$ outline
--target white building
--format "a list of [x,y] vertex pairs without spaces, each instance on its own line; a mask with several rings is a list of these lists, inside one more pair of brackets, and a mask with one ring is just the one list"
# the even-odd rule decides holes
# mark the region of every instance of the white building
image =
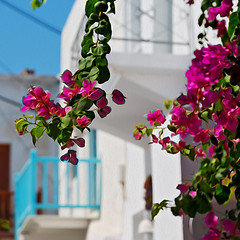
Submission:
[[[1,86],[0,93],[0,108],[1,112],[0,117],[0,174],[1,178],[0,189],[0,218],[6,218],[12,221],[13,219],[13,209],[14,187],[14,173],[19,172],[29,156],[29,151],[33,148],[31,137],[30,135],[24,138],[18,135],[15,129],[14,120],[22,116],[23,112],[19,111],[23,105],[22,102],[22,97],[27,95],[27,90],[30,86],[37,85],[41,85],[43,89],[48,89],[54,95],[58,93],[59,81],[56,77],[28,75],[21,74],[17,75],[12,75],[0,74],[0,82]],[[57,150],[56,145],[49,139],[45,137],[37,144],[39,155],[57,155]],[[6,236],[6,232],[0,230],[0,239],[5,239],[2,237]]]
[[[99,240],[135,240],[150,239],[159,240],[164,239],[171,240],[194,239],[198,236],[192,236],[187,226],[188,220],[183,224],[182,218],[172,216],[171,212],[167,210],[158,215],[153,223],[148,222],[149,214],[145,211],[144,190],[144,182],[148,175],[152,175],[153,183],[153,202],[159,202],[165,199],[173,200],[179,193],[176,186],[191,173],[185,167],[185,161],[178,154],[173,156],[161,151],[159,146],[148,145],[149,140],[139,142],[133,139],[132,132],[136,125],[140,123],[147,123],[144,115],[151,110],[164,109],[163,103],[165,99],[173,99],[185,90],[185,73],[191,62],[192,52],[195,47],[196,23],[198,14],[181,0],[122,0],[116,2],[117,15],[111,17],[113,34],[111,43],[112,52],[108,58],[111,72],[111,80],[104,85],[105,90],[110,93],[116,88],[122,91],[127,98],[125,106],[117,106],[111,103],[112,113],[104,119],[96,118],[93,124],[96,131],[87,147],[78,151],[78,157],[84,159],[101,159],[101,165],[102,179],[97,166],[95,176],[101,180],[90,183],[88,167],[79,165],[75,169],[62,163],[59,170],[59,202],[63,204],[70,201],[72,205],[85,204],[88,200],[88,208],[69,207],[60,208],[57,216],[29,216],[19,231],[24,239],[38,240],[43,239]],[[84,13],[85,0],[76,0],[62,33],[61,66],[62,73],[66,68],[74,72],[78,69],[77,63],[80,57],[81,41],[84,31],[85,18]],[[100,204],[100,213],[98,208],[90,207],[89,199],[90,193],[83,194],[79,200],[79,190],[87,192],[88,185],[94,188],[94,204]],[[68,171],[69,180],[65,177],[65,171]],[[101,203],[97,202],[101,196]]]

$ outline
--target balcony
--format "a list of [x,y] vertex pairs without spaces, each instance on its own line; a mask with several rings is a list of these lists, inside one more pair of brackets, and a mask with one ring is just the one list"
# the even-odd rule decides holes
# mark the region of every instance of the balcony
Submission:
[[[58,157],[38,157],[36,151],[32,150],[30,153],[30,157],[22,169],[20,173],[15,174],[14,180],[15,182],[15,240],[19,239],[20,234],[26,239],[56,239],[67,239],[68,229],[72,233],[76,232],[76,236],[80,234],[84,235],[88,226],[88,222],[99,217],[101,197],[101,161],[93,156],[88,159],[79,159],[78,166],[71,166],[66,162],[61,162]],[[71,239],[75,239],[73,236]]]

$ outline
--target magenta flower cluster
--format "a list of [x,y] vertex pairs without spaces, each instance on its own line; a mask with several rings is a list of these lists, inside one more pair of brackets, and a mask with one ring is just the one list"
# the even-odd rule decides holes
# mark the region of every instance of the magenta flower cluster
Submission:
[[[34,123],[29,122],[30,117],[21,118],[15,121],[17,131],[21,136],[28,132],[27,127],[30,125],[36,125],[36,127],[30,131],[34,142],[34,144],[43,133],[46,127],[46,133],[60,144],[62,150],[69,149],[67,153],[62,156],[61,160],[69,162],[73,164],[77,164],[78,160],[76,157],[76,151],[72,149],[75,145],[81,147],[85,147],[85,140],[82,138],[71,138],[73,127],[78,129],[82,132],[89,127],[95,117],[95,110],[101,118],[105,117],[111,112],[111,108],[108,104],[107,95],[104,90],[96,86],[97,82],[84,79],[80,81],[74,77],[70,71],[66,70],[61,77],[64,84],[63,91],[59,94],[58,98],[63,100],[63,104],[55,103],[50,99],[51,95],[49,92],[43,90],[39,87],[32,87],[28,90],[29,94],[25,97],[23,97],[23,104],[22,111],[30,110],[34,110],[40,118],[36,119]],[[119,90],[115,89],[111,95],[113,102],[120,104],[125,104],[125,97]]]
[[[238,123],[238,119],[240,116],[240,93],[233,94],[233,90],[230,85],[221,85],[221,81],[229,81],[228,73],[236,66],[236,62],[229,60],[236,57],[236,51],[232,51],[233,43],[230,48],[219,45],[210,45],[206,48],[194,51],[195,57],[192,62],[192,65],[186,73],[186,77],[188,81],[186,86],[187,94],[181,94],[174,103],[171,112],[171,119],[168,127],[173,132],[172,135],[179,135],[183,141],[186,136],[192,136],[193,142],[203,144],[208,141],[213,135],[217,141],[228,140],[224,133],[225,129],[231,132],[237,131]],[[161,144],[164,149],[169,149],[170,144],[174,149],[174,154],[186,148],[182,140],[180,143],[175,143],[168,137],[161,139],[152,134],[153,142]],[[157,127],[162,125],[166,120],[161,110],[156,110],[146,115],[152,127]],[[137,127],[134,132],[134,136],[138,141],[145,135],[146,131],[142,131],[147,127]],[[200,149],[194,146],[196,156],[205,156],[205,153]],[[216,124],[210,124],[214,120]],[[231,139],[231,141],[236,141],[236,139]]]
[[58,103],[56,104],[52,101],[50,99],[51,94],[48,92],[43,90],[39,87],[32,87],[28,89],[29,95],[23,98],[23,103],[24,105],[21,110],[24,111],[29,110],[27,109],[35,110],[37,111],[39,116],[42,116],[48,119],[52,116],[55,116],[64,117],[66,114],[65,108],[62,108]]

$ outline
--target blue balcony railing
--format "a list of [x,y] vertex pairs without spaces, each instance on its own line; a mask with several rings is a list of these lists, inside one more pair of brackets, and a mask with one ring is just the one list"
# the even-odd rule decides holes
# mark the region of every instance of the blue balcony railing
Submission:
[[[101,162],[98,158],[91,157],[88,159],[79,159],[79,162],[77,166],[73,166],[66,162],[61,162],[58,157],[43,157],[37,156],[36,151],[32,150],[30,153],[30,157],[24,166],[20,173],[15,174],[14,178],[15,186],[15,239],[18,240],[19,230],[27,216],[36,214],[37,210],[41,212],[47,210],[58,210],[62,208],[80,208],[100,210],[101,194]],[[41,194],[41,199],[39,200],[37,196],[39,189],[42,189]],[[59,196],[59,188],[61,188],[61,196]],[[59,184],[61,180],[63,184]]]

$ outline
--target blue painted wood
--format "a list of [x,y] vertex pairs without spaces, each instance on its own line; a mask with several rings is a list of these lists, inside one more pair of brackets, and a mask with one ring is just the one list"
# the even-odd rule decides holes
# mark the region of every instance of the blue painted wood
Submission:
[[70,197],[70,188],[69,190],[70,184],[69,185],[70,181],[70,174],[69,163],[66,167],[66,193],[67,197],[66,195],[67,199],[67,203],[65,204],[69,205]]
[[79,166],[76,166],[76,172],[77,186],[76,185],[77,189],[77,204],[80,204],[80,181],[79,170]]
[[31,209],[31,214],[36,214],[36,198],[37,193],[36,186],[37,186],[36,181],[37,174],[36,169],[36,158],[37,156],[36,151],[32,150],[31,152],[30,150],[31,167],[30,173],[29,180],[31,184],[31,189],[29,194],[31,194],[31,199],[29,205],[30,203]]
[[[100,200],[97,198],[101,198],[101,160],[96,158],[96,150],[93,157],[86,159],[80,159],[79,164],[76,168],[77,194],[77,201],[73,201],[77,204],[70,204],[70,174],[69,163],[66,162],[66,186],[67,202],[64,204],[59,204],[58,200],[59,182],[58,166],[60,161],[58,157],[38,157],[35,150],[34,150],[30,152],[30,157],[20,172],[14,175],[15,199],[15,240],[18,240],[18,235],[19,229],[27,216],[36,214],[36,209],[41,209],[80,208],[100,210]],[[37,171],[38,163],[43,163],[43,178],[41,182],[43,193],[43,203],[37,203]],[[88,164],[88,192],[82,193],[80,187],[80,177],[79,170],[84,164]],[[54,199],[53,203],[48,203],[48,164],[52,162],[53,164],[53,172],[51,175],[53,179],[53,199]],[[80,198],[81,194],[88,196],[88,202],[80,205]],[[96,141],[96,133],[94,138]]]
[[57,205],[58,205],[58,196],[59,186],[58,188],[59,184],[59,180],[58,169],[58,165],[59,159],[58,162],[54,162],[54,180],[53,178],[54,184],[54,192],[53,190],[54,194],[54,204]]
[[43,203],[47,203],[48,199],[48,164],[47,162],[43,162],[43,184],[42,182],[43,190],[42,188],[43,194]]
[[95,129],[91,129],[90,133],[89,134],[89,143],[90,141],[89,156],[90,156],[89,163],[88,168],[89,166],[88,177],[88,185],[89,190],[88,195],[88,204],[94,204],[96,201],[96,166],[94,162],[94,158],[95,160],[97,156],[97,134]]
[[97,141],[96,143],[97,136],[96,131],[95,129],[91,129],[89,135],[89,140],[90,144],[88,145],[90,145],[89,152],[90,150],[89,155],[89,157],[92,158],[96,158],[97,156]]

